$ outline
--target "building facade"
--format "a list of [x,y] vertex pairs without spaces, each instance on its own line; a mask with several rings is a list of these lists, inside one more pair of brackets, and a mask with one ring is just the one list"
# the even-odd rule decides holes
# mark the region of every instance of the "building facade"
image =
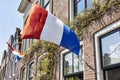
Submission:
[[[120,80],[119,72],[120,66],[120,36],[120,9],[118,5],[120,5],[120,2],[116,0],[64,0],[39,0],[35,3],[39,4],[50,12],[54,15],[61,19],[63,22],[68,24],[73,20],[75,20],[71,28],[73,28],[78,36],[80,40],[81,49],[80,50],[80,55],[78,56],[71,52],[70,51],[58,46],[54,46],[54,49],[52,46],[48,46],[50,45],[45,46],[46,44],[42,45],[42,43],[37,43],[38,47],[33,46],[32,47],[34,47],[34,51],[32,48],[32,52],[29,52],[29,47],[30,49],[31,44],[34,44],[35,40],[27,39],[22,41],[22,50],[23,52],[27,51],[28,56],[26,56],[26,59],[21,66],[20,71],[19,80],[35,80],[33,79],[40,80]],[[20,5],[18,9],[21,13],[24,13],[24,26],[29,15],[29,11],[31,7],[31,3],[27,2],[27,0],[22,0]],[[34,0],[31,1],[34,2]],[[82,35],[81,33],[82,30]]]
[[[1,62],[2,67],[1,68],[2,78],[0,78],[2,80],[18,80],[18,78],[20,67],[20,62],[17,61],[15,56],[8,47],[8,50],[4,52],[4,54],[2,60],[2,64]],[[20,28],[16,28],[16,31],[14,35],[11,35],[8,41],[13,48],[19,51],[21,51],[21,41],[20,36],[21,36],[20,32],[21,32]]]

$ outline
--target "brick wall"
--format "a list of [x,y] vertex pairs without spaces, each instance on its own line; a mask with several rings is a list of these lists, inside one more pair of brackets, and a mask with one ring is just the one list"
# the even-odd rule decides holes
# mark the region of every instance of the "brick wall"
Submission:
[[95,46],[94,41],[94,36],[95,32],[96,32],[106,27],[112,23],[120,19],[120,8],[115,9],[115,8],[112,10],[107,14],[102,17],[101,18],[101,19],[91,22],[91,24],[87,27],[87,31],[84,32],[84,37],[85,37],[83,41],[84,45],[84,58],[87,63],[92,67],[95,69],[95,71],[91,69],[85,64],[84,69],[84,80],[96,80],[96,65],[95,62],[96,64],[95,60],[96,62],[95,55],[95,49],[93,48],[95,48],[94,44]]
[[65,23],[67,23],[68,19],[68,15],[69,9],[68,10],[69,4],[68,6],[69,0],[53,0],[53,4],[52,2],[53,6],[52,8],[53,10],[53,14],[63,21]]

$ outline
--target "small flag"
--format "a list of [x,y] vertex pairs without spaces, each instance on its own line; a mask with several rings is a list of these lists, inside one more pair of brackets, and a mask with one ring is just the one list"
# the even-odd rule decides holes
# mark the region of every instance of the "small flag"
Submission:
[[53,15],[49,13],[47,13],[49,12],[40,6],[41,5],[36,4],[32,4],[32,6],[29,16],[25,25],[24,28],[21,38],[24,39],[30,38],[35,39],[45,40],[46,41],[51,42],[64,47],[70,50],[78,55],[79,53],[80,47],[79,40],[76,34],[66,25],[59,19]]
[[7,42],[5,43],[7,43],[9,48],[11,49],[13,54],[16,55],[16,58],[18,61],[22,59],[22,56],[23,58],[25,54],[22,53],[16,50]]
[[22,57],[16,56],[16,60],[19,61],[23,58]]

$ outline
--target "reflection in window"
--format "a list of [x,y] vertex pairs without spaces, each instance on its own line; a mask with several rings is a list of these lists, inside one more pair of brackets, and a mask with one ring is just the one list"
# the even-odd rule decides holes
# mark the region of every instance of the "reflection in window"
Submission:
[[120,63],[120,30],[115,30],[115,31],[105,35],[101,37],[101,48],[102,58],[103,66],[112,65],[110,64]]
[[66,54],[65,57],[64,64],[64,68],[65,74],[73,73],[72,72],[72,53],[68,54]]
[[29,66],[29,80],[33,80],[34,76],[34,62],[32,62]]
[[45,9],[46,7],[49,3],[49,0],[42,0],[42,5]]
[[46,6],[48,4],[49,0],[44,0],[44,6]]
[[74,0],[74,12],[75,16],[79,14],[79,13],[85,9],[89,8],[89,6],[90,8],[92,4],[92,0]]
[[80,62],[79,56],[75,55],[74,55],[73,59],[74,57],[73,61],[74,59],[73,63],[74,61],[74,72],[78,72],[83,70],[83,64],[81,60]]
[[[83,71],[83,63],[80,59],[80,56],[77,55],[71,52],[69,52],[65,54],[64,57],[64,75],[65,75],[78,72]],[[80,52],[81,57],[82,55],[82,53]]]

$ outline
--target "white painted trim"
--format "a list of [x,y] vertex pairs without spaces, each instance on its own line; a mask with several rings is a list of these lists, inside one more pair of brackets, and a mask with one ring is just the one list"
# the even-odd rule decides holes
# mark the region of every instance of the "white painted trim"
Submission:
[[25,77],[27,74],[26,75],[27,71],[26,73],[27,69],[25,66],[26,65],[22,66],[22,68],[20,70],[20,80],[24,79],[23,78],[23,74],[22,76],[23,70],[24,68],[25,70]]
[[69,5],[70,9],[70,21],[72,21],[74,17],[74,0],[70,0],[70,7]]
[[[60,52],[62,53],[59,54],[61,54],[60,67],[60,80],[64,80],[63,75],[63,55],[67,53],[68,52],[70,51],[67,49],[64,50]],[[83,41],[80,41],[80,45],[83,45]],[[83,66],[83,71],[84,69],[84,64]],[[84,54],[83,53],[83,55],[84,55]]]
[[29,67],[32,62],[34,66],[35,60],[31,60],[28,64],[28,68],[27,73],[28,71],[26,78],[27,76],[27,80],[29,80]]
[[44,53],[38,57],[38,60],[42,58],[44,55],[48,54],[49,53]]
[[118,28],[120,28],[120,20],[119,20],[115,22],[105,28],[101,30],[95,34],[95,45],[96,59],[96,63],[97,69],[96,67],[97,71],[97,80],[103,80],[103,71],[101,69],[101,64],[100,60],[101,62],[100,57],[100,52],[99,48],[100,50],[99,45],[100,45],[99,42],[99,37],[105,34]]

